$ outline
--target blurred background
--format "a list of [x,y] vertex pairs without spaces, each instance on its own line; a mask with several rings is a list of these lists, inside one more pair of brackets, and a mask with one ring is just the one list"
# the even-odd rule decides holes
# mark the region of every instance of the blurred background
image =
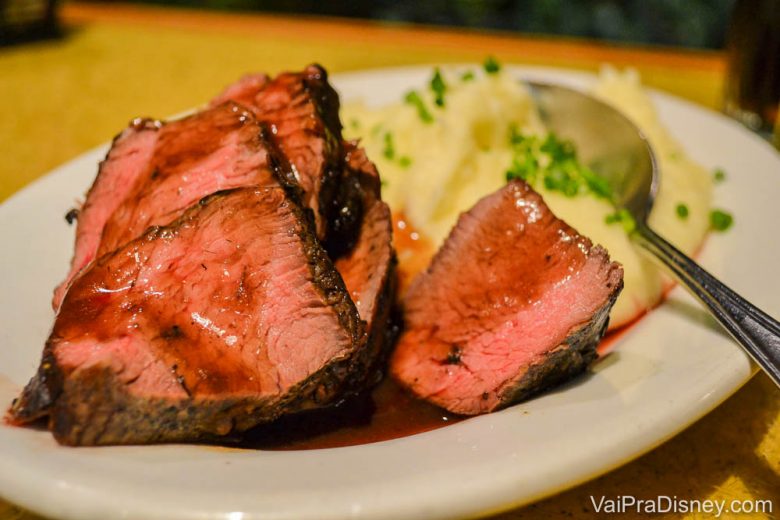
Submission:
[[[776,144],[780,149],[780,0],[377,0],[360,2],[337,0],[0,0],[0,197],[1,202],[58,165],[102,143],[138,115],[162,117],[197,107],[246,71],[263,70],[270,73],[299,68],[316,59],[335,73],[369,68],[457,62],[479,63],[490,54],[504,63],[561,68],[595,73],[603,62],[637,69],[644,84],[711,109],[724,111],[766,137],[777,120]],[[767,377],[757,377],[723,406],[683,434],[642,459],[585,487],[554,498],[528,513],[527,518],[579,513],[588,493],[611,491],[640,495],[649,493],[648,483],[667,494],[683,489],[692,497],[747,498],[754,489],[757,497],[778,496],[780,415],[777,389]],[[33,518],[0,500],[0,520]]]
[[[286,14],[296,13],[408,23],[502,30],[537,35],[553,35],[586,38],[614,42],[706,49],[719,49],[724,46],[729,17],[735,0],[500,0],[378,0],[367,2],[336,0],[131,0],[132,2],[231,11],[245,11]],[[0,0],[0,26],[2,40],[6,43],[57,34],[55,13],[57,0]],[[98,1],[92,3],[110,4],[110,0]]]
[[[390,0],[356,1],[346,0],[62,0],[0,0],[0,55],[13,56],[13,48],[30,47],[24,43],[48,40],[53,46],[70,40],[72,49],[78,39],[74,34],[84,27],[65,14],[71,6],[78,12],[92,11],[127,13],[127,9],[165,8],[171,17],[180,11],[183,19],[193,13],[208,16],[226,13],[272,15],[267,22],[275,27],[275,20],[363,21],[365,27],[385,28],[447,28],[466,33],[526,38],[572,45],[600,45],[617,49],[645,49],[652,52],[693,56],[715,55],[726,64],[726,73],[715,82],[691,83],[701,101],[723,111],[766,138],[774,138],[780,148],[780,123],[777,116],[780,97],[780,0]],[[664,72],[654,72],[649,85],[665,88]],[[426,45],[409,40],[402,45],[424,51]],[[121,45],[121,41],[101,45],[101,52]],[[526,60],[545,60],[543,55],[527,55]],[[456,50],[462,58],[469,48],[460,48]],[[360,55],[361,48],[352,48],[355,54]],[[285,35],[302,37],[304,42],[308,35]],[[130,48],[130,54],[141,51]],[[402,60],[400,50],[396,60]]]

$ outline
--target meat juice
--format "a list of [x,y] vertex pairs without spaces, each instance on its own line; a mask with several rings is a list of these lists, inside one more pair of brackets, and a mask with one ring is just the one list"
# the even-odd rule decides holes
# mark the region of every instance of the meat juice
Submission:
[[401,297],[413,278],[427,267],[435,253],[435,247],[428,238],[415,229],[403,213],[393,213],[393,241],[398,260],[399,292]]
[[316,410],[282,418],[273,423],[250,430],[242,442],[240,447],[273,450],[309,450],[359,445],[399,438],[440,428],[464,419],[424,401],[417,399],[398,386],[390,377],[386,378],[369,393],[353,397],[330,409]]
[[[390,377],[386,378],[369,393],[352,398],[331,409],[319,410],[284,418],[268,425],[258,427],[249,432],[240,446],[246,448],[287,451],[320,449],[353,446],[395,439],[438,429],[468,418],[454,414],[414,397],[396,384]],[[598,348],[602,357],[612,350],[623,335],[632,327],[633,323],[607,334]]]
[[[244,448],[287,451],[320,449],[353,446],[395,439],[441,428],[468,418],[447,411],[415,397],[387,376],[374,389],[362,395],[355,396],[332,408],[307,412],[293,416],[284,417],[273,423],[255,428],[246,435],[240,446]],[[394,243],[399,261],[398,270],[402,292],[406,289],[414,276],[427,267],[435,251],[430,241],[411,226],[403,214],[393,214]],[[603,357],[614,348],[619,340],[637,321],[606,334],[598,348],[599,355]]]

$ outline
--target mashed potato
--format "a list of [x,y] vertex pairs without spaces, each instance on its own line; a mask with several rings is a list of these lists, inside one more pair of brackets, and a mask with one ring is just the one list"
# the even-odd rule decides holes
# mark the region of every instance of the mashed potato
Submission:
[[[375,161],[383,179],[383,196],[395,212],[404,214],[411,225],[438,247],[446,237],[461,212],[467,211],[482,197],[497,190],[504,184],[515,154],[510,138],[510,128],[523,135],[536,135],[543,139],[546,131],[537,114],[527,89],[508,73],[483,74],[475,71],[464,76],[453,71],[443,71],[441,78],[446,89],[441,97],[441,89],[423,85],[397,103],[376,109],[358,103],[346,104],[342,111],[348,137],[361,139],[370,157]],[[592,93],[622,111],[644,131],[655,151],[662,172],[660,190],[650,220],[651,226],[688,254],[695,253],[708,230],[712,183],[710,173],[689,159],[684,151],[659,121],[649,96],[642,88],[636,73],[604,69]],[[605,222],[615,210],[606,199],[587,194],[572,196],[546,189],[541,181],[534,184],[555,214],[607,249],[613,258],[623,264],[625,272],[625,288],[612,311],[610,329],[626,324],[658,302],[667,283],[656,266],[631,242],[622,226]],[[684,219],[678,213],[680,204],[688,210]],[[444,105],[437,104],[437,96]]]

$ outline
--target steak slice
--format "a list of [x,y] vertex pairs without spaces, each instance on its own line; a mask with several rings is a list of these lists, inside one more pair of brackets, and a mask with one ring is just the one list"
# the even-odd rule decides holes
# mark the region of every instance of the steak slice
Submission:
[[241,103],[253,110],[258,119],[269,127],[272,138],[278,147],[291,161],[293,178],[289,180],[297,183],[303,191],[302,200],[314,213],[318,237],[326,244],[326,248],[335,258],[353,246],[361,219],[360,193],[350,189],[354,185],[344,181],[344,153],[339,115],[339,96],[328,82],[327,72],[318,65],[310,65],[299,73],[284,72],[268,82],[262,74],[246,76],[211,102],[220,103],[228,99]]
[[257,73],[255,74],[248,74],[244,76],[235,83],[226,88],[222,93],[210,102],[210,106],[218,106],[226,102],[231,101],[235,102],[247,107],[253,106],[255,97],[260,90],[265,87],[270,79],[265,73]]
[[78,214],[75,245],[70,269],[64,281],[54,291],[52,307],[57,310],[73,277],[95,259],[103,228],[106,222],[135,184],[139,176],[151,160],[162,123],[158,121],[139,118],[131,122],[130,126],[114,138],[112,145],[106,157],[100,164],[97,175]]
[[383,373],[388,352],[393,339],[393,328],[390,322],[396,294],[396,260],[392,242],[392,222],[390,209],[380,198],[379,176],[375,167],[367,158],[364,151],[354,143],[347,143],[346,163],[349,182],[356,182],[363,195],[363,217],[354,247],[334,262],[365,325],[367,336],[367,344],[362,354],[363,364],[359,368],[354,387],[359,390],[379,381]]
[[144,235],[101,258],[75,280],[64,301],[44,351],[41,368],[9,411],[10,422],[23,423],[48,415],[50,427],[59,443],[71,445],[120,444],[209,440],[273,420],[283,414],[328,405],[339,398],[365,341],[362,323],[338,273],[315,236],[305,212],[280,186],[241,188],[215,194],[200,201],[169,226],[150,228]]
[[92,260],[110,252],[141,235],[151,225],[167,225],[200,199],[217,191],[236,187],[276,183],[269,157],[268,146],[262,135],[261,127],[252,114],[237,104],[229,102],[185,118],[165,124],[143,120],[119,136],[102,164],[79,217],[74,258],[67,278],[56,290],[53,304],[56,311],[72,279]]
[[420,397],[456,413],[472,415],[499,409],[582,372],[596,357],[596,346],[606,330],[609,311],[622,288],[622,266],[610,261],[606,251],[554,216],[540,196],[522,181],[514,181],[478,202],[469,212],[463,214],[427,270],[414,280],[404,300],[406,326],[391,360],[391,374],[402,384]]

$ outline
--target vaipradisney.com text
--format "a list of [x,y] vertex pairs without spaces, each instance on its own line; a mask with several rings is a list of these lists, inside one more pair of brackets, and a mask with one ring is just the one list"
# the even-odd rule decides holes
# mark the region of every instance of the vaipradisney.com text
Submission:
[[614,497],[600,496],[589,496],[593,508],[596,513],[616,514],[631,513],[649,514],[660,513],[695,513],[711,515],[716,518],[720,518],[724,514],[774,513],[772,500],[764,499],[735,500],[693,499],[681,498],[674,496],[661,495],[650,498],[640,498],[630,495],[619,495]]

